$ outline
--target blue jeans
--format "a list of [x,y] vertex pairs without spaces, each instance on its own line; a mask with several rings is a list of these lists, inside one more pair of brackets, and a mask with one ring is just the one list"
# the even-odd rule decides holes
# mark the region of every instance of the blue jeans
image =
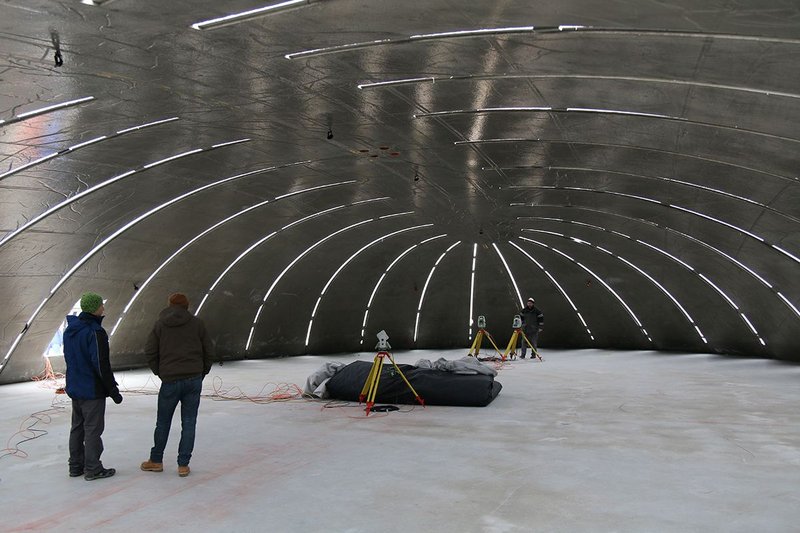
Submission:
[[154,445],[150,453],[150,462],[163,463],[163,455],[169,435],[173,414],[179,402],[181,406],[181,436],[178,448],[178,456],[177,461],[179,466],[188,466],[194,446],[197,415],[199,407],[203,377],[199,376],[171,382],[162,382],[158,396],[158,405],[157,420],[154,435]]

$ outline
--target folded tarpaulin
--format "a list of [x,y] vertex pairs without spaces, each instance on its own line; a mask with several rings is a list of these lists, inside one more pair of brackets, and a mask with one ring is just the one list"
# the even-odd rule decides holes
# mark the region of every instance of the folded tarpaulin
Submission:
[[[398,366],[419,395],[423,398],[426,405],[473,406],[486,406],[498,395],[503,386],[490,375],[478,374],[456,374],[451,372],[421,368],[410,365],[403,364]],[[372,362],[356,361],[339,370],[327,383],[327,391],[330,398],[348,401],[358,401],[372,366]],[[375,401],[379,403],[408,404],[417,403],[413,393],[394,367],[387,362],[382,368]]]

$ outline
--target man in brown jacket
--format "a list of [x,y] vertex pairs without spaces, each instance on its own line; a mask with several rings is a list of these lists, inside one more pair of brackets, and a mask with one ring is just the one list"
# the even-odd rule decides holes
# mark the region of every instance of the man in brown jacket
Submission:
[[188,311],[189,301],[185,294],[175,293],[168,298],[169,307],[162,310],[146,342],[145,350],[150,368],[162,381],[158,396],[158,407],[154,441],[149,460],[141,463],[141,471],[163,472],[163,454],[168,439],[172,418],[177,405],[181,403],[181,436],[178,448],[178,474],[182,477],[189,476],[189,465],[194,445],[197,416],[204,376],[209,373],[214,355],[213,346],[203,322]]

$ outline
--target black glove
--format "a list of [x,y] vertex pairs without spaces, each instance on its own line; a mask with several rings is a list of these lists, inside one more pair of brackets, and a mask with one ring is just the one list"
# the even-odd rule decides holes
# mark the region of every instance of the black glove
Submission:
[[118,393],[117,392],[115,396],[112,396],[112,400],[113,400],[115,404],[121,404],[123,400],[122,394]]

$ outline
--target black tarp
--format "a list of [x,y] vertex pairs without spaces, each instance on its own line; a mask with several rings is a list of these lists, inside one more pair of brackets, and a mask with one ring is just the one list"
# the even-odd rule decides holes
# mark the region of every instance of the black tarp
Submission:
[[[402,364],[398,366],[417,392],[424,400],[426,405],[471,406],[486,406],[498,395],[503,386],[491,376],[480,374],[472,375],[420,368],[410,365]],[[332,398],[347,401],[358,401],[373,363],[364,361],[356,361],[339,370],[327,383],[327,390]],[[391,364],[384,364],[382,370],[376,397],[376,403],[411,404],[417,403],[412,392]]]

